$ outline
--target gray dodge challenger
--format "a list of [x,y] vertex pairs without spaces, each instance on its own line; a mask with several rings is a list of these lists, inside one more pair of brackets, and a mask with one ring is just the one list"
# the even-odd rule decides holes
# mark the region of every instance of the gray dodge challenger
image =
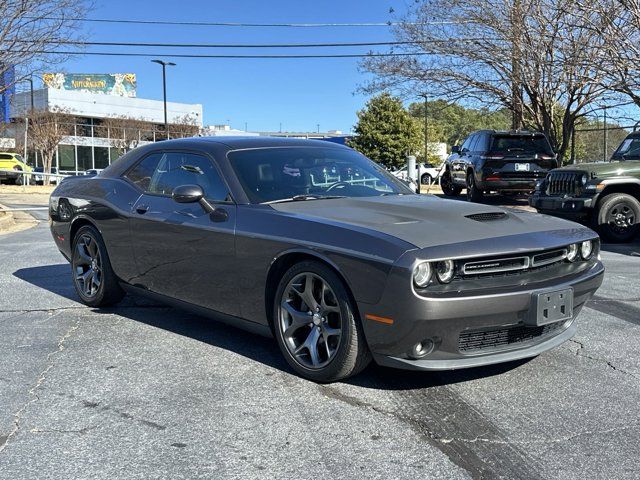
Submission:
[[219,137],[164,141],[130,151],[95,177],[72,177],[63,181],[50,196],[50,228],[59,250],[71,262],[71,279],[81,300],[92,308],[118,303],[127,292],[136,293],[275,338],[288,364],[300,375],[318,382],[338,381],[361,371],[372,359],[380,365],[415,370],[440,370],[480,366],[536,356],[570,339],[577,329],[576,315],[602,283],[604,268],[599,259],[599,237],[591,230],[571,222],[542,215],[416,194],[377,164],[349,148],[322,141],[268,138],[226,138]]

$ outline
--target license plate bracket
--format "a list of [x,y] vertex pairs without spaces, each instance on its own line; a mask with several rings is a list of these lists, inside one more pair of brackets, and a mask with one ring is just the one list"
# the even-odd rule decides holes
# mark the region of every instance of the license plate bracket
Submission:
[[571,319],[573,316],[573,289],[570,288],[532,294],[531,306],[528,321],[528,325],[541,326]]

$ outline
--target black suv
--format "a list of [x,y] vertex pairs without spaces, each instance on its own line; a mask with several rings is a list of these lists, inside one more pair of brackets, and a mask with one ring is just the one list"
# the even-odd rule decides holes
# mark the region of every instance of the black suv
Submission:
[[484,130],[474,132],[459,146],[454,146],[446,164],[441,180],[442,189],[445,195],[452,196],[459,195],[463,188],[466,189],[468,201],[481,202],[484,193],[489,191],[506,192],[531,192],[535,189],[537,181],[546,177],[547,171],[558,167],[557,159],[544,133],[525,131],[506,131]]

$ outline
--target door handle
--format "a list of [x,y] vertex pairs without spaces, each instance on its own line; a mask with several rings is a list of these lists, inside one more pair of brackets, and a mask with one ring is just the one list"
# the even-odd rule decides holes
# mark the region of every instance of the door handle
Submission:
[[136,212],[139,214],[144,214],[149,210],[149,206],[147,205],[140,205],[136,207]]

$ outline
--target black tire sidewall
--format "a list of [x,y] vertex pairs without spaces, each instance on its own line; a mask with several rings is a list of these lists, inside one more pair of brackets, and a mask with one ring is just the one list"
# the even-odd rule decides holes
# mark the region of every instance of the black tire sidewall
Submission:
[[627,234],[621,235],[610,229],[607,222],[608,212],[615,206],[620,203],[624,202],[631,206],[634,211],[636,218],[636,222],[640,217],[640,202],[634,197],[628,194],[622,193],[612,193],[603,198],[598,209],[596,217],[596,226],[602,236],[607,240],[616,243],[622,243],[631,241],[640,231],[640,224],[636,223],[632,228],[630,228]]
[[471,202],[477,202],[482,199],[483,193],[479,190],[477,188],[475,181],[474,173],[470,171],[467,175],[467,200]]
[[[76,292],[84,304],[93,307],[107,306],[117,302],[122,298],[123,293],[111,268],[108,254],[102,237],[97,229],[93,226],[85,225],[80,228],[76,233],[73,240],[71,256],[72,255],[71,267],[73,284]],[[102,273],[102,280],[96,294],[92,297],[88,297],[79,289],[75,280],[75,274],[73,260],[78,240],[84,235],[90,235],[96,242],[101,257]]]
[[[353,354],[353,346],[354,336],[361,336],[360,341],[364,341],[358,321],[355,317],[355,310],[350,297],[343,282],[332,270],[321,263],[316,261],[309,260],[298,263],[288,270],[281,279],[275,296],[273,308],[273,323],[274,335],[280,349],[288,364],[300,375],[310,380],[321,383],[327,383],[345,378],[358,372],[350,366],[354,359],[350,358]],[[340,345],[336,354],[329,364],[320,369],[309,369],[297,362],[284,342],[280,322],[280,304],[285,288],[294,277],[305,272],[313,273],[321,277],[331,287],[337,298],[340,307],[342,318]]]
[[[453,184],[453,179],[450,170],[446,170],[443,174],[440,181],[440,185],[443,191],[446,196],[456,196],[460,193],[461,189]],[[443,180],[445,181],[443,186]]]

